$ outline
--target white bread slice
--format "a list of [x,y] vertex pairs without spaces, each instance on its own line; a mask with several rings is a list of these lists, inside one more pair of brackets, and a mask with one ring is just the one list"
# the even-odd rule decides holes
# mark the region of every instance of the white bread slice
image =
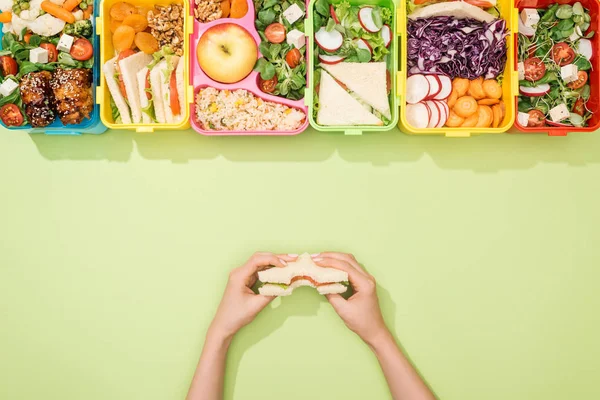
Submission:
[[317,124],[322,125],[383,125],[382,121],[367,110],[345,90],[326,72],[322,70],[320,83],[319,96],[320,107],[317,114]]
[[185,113],[184,108],[187,106],[185,102],[185,90],[184,71],[185,63],[180,58],[180,62],[177,65],[176,72],[177,90],[181,112],[179,115],[175,115],[175,122],[179,123],[183,121]]
[[478,7],[462,1],[452,1],[448,2],[437,3],[424,7],[419,8],[407,16],[409,19],[426,18],[441,16],[451,16],[458,19],[472,18],[484,22],[490,22],[496,18],[491,14]]
[[144,108],[148,107],[149,103],[145,89],[146,81],[146,76],[148,71],[148,67],[145,67],[137,73],[138,88],[139,90],[140,108],[142,109],[142,122],[146,124],[148,123],[152,123],[151,117],[147,113],[143,111]]
[[258,278],[261,282],[270,283],[290,284],[293,278],[298,277],[308,277],[317,283],[334,283],[343,282],[348,280],[348,274],[344,271],[333,268],[327,268],[316,265],[309,253],[304,253],[298,257],[296,261],[288,263],[287,267],[279,268],[272,268],[258,272]]
[[163,96],[162,89],[162,81],[164,77],[162,72],[166,67],[166,61],[162,60],[156,65],[152,69],[150,75],[151,90],[152,90],[154,108],[156,116],[158,123],[166,123],[165,108],[165,100]]
[[132,55],[119,61],[118,61],[125,88],[131,111],[133,123],[140,123],[142,119],[142,114],[139,95],[139,86],[137,77],[137,73],[152,61],[152,56],[140,51]]
[[[259,294],[266,296],[286,296],[291,295],[296,288],[303,286],[315,287],[313,283],[307,280],[297,280],[287,287],[286,288],[273,284],[266,284],[259,288]],[[347,288],[344,284],[337,283],[319,286],[317,288],[318,293],[323,295],[328,294],[337,294],[346,292]]]
[[385,62],[358,63],[342,62],[335,64],[322,64],[320,65],[336,79],[345,85],[365,102],[385,116],[386,118],[391,119],[390,109],[387,91],[386,70],[386,66]]
[[114,64],[118,57],[114,57],[107,62],[103,66],[103,71],[105,75],[106,80],[109,91],[119,111],[121,118],[122,124],[131,124],[131,120],[129,108],[125,100],[120,91],[118,83],[115,77],[115,69]]

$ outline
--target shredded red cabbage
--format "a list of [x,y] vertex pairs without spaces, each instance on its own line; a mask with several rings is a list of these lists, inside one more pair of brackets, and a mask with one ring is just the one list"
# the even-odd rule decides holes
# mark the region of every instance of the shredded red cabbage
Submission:
[[508,34],[505,20],[497,19],[488,23],[478,21],[474,19],[457,19],[447,16],[411,19],[408,24],[408,59],[409,75],[419,73],[442,73],[452,78],[457,77],[472,79],[483,76],[487,79],[495,78],[504,71],[507,57],[507,51],[506,38]]

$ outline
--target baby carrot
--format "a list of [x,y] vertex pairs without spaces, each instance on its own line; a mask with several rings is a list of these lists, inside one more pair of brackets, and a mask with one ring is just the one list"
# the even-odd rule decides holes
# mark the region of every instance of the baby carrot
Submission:
[[72,12],[68,11],[62,7],[55,4],[47,0],[41,3],[41,8],[49,14],[64,21],[68,23],[75,23],[75,17]]
[[62,8],[68,11],[72,11],[80,4],[82,0],[67,0],[63,3]]

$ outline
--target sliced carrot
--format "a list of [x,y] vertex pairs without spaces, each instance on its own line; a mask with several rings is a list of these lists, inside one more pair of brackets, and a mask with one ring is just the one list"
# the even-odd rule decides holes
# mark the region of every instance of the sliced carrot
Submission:
[[450,111],[449,116],[445,124],[448,127],[459,127],[464,123],[465,119],[457,115],[454,111]]
[[499,105],[500,107],[501,112],[502,112],[501,116],[501,120],[503,120],[506,112],[505,104],[504,101],[500,101]]
[[448,99],[447,100],[447,104],[449,108],[453,108],[458,98],[458,93],[456,89],[453,89]]
[[4,12],[0,13],[0,22],[3,23],[10,23],[12,20],[12,13],[9,11]]
[[478,105],[476,101],[473,97],[469,96],[463,96],[458,98],[456,103],[453,109],[458,116],[465,118],[469,117],[477,112]]
[[483,105],[482,105],[478,107],[478,111],[477,113],[478,117],[478,121],[476,125],[478,127],[488,127],[492,124],[493,120],[493,114],[492,110],[489,106]]
[[51,2],[46,0],[41,3],[42,10],[55,17],[64,21],[68,23],[75,23],[75,17],[72,12],[68,11],[60,6],[57,5]]
[[493,128],[497,128],[500,124],[502,120],[502,112],[501,107],[499,104],[495,104],[497,105],[492,106],[493,118],[492,126]]
[[481,77],[470,81],[469,86],[467,93],[470,97],[471,96],[477,100],[482,99],[486,97],[485,93],[483,89],[483,77]]
[[80,4],[82,0],[66,0],[62,5],[63,9],[67,10],[68,11],[72,11]]
[[462,127],[475,127],[477,124],[479,118],[478,117],[477,113],[474,114],[467,118],[465,120],[461,126]]
[[90,19],[93,13],[93,5],[90,4],[83,12],[83,19]]
[[460,78],[458,77],[454,79],[452,84],[454,89],[457,91],[458,97],[464,96],[467,92],[469,87],[469,80],[465,78]]
[[478,104],[481,105],[492,105],[497,104],[501,101],[499,99],[487,98],[486,99],[482,99],[477,101]]
[[222,17],[225,18],[229,17],[230,13],[231,5],[230,0],[224,0],[220,2],[220,6],[222,11]]
[[486,96],[490,98],[496,99],[500,99],[502,96],[502,89],[501,87],[496,80],[492,79],[488,79],[483,82],[482,86]]

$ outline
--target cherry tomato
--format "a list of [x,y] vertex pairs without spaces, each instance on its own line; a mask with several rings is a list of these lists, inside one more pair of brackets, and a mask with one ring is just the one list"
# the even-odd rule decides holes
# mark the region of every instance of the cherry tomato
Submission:
[[530,127],[541,127],[545,126],[546,122],[545,114],[540,111],[541,110],[533,109],[535,110],[531,110],[527,113],[529,114],[529,118],[527,126]]
[[525,79],[531,81],[536,81],[541,79],[545,75],[546,69],[545,65],[542,60],[537,57],[530,57],[524,61]]
[[20,109],[17,105],[13,104],[6,104],[0,108],[0,117],[3,123],[7,126],[19,126],[23,124],[24,119]]
[[281,43],[285,40],[286,36],[286,31],[285,26],[279,23],[273,23],[268,25],[265,31],[265,35],[269,42],[277,44]]
[[169,86],[170,94],[170,107],[173,115],[181,115],[181,109],[179,101],[177,86],[176,73],[174,69],[171,74]]
[[150,92],[151,88],[150,77],[150,70],[148,70],[146,75],[145,86],[145,90],[148,101],[152,99],[152,93]]
[[570,83],[566,85],[571,89],[578,89],[584,86],[588,79],[588,75],[586,71],[578,71],[577,76],[577,80]]
[[562,42],[554,45],[552,49],[552,57],[555,63],[559,64],[560,66],[564,66],[569,64],[575,59],[575,54],[574,50],[569,47],[567,43]]
[[300,64],[301,62],[302,56],[299,50],[295,48],[287,52],[285,59],[290,68],[294,68]]
[[275,90],[276,86],[278,82],[277,75],[274,75],[272,79],[267,80],[263,80],[259,74],[258,81],[258,85],[261,90],[266,93],[273,93]]
[[585,107],[585,101],[581,97],[577,99],[573,106],[572,111],[572,112],[582,116],[584,115],[586,110]]
[[17,74],[18,70],[18,66],[16,61],[11,57],[7,55],[0,57],[0,71],[2,74],[2,76],[15,75]]
[[73,44],[70,51],[70,55],[76,60],[80,61],[84,61],[88,60],[92,57],[93,53],[93,47],[91,43],[87,39],[83,38],[78,38]]
[[123,59],[135,54],[135,51],[131,49],[127,49],[119,53],[115,67],[116,72],[120,74],[118,76],[119,82],[119,86],[121,93],[125,99],[127,99],[127,95],[125,86],[124,81],[122,75],[120,71],[119,61],[123,60]]
[[32,33],[31,32],[27,32],[24,36],[24,41],[27,45],[28,44],[30,43],[30,39],[32,35]]
[[58,53],[55,45],[51,43],[43,43],[39,45],[41,46],[40,47],[47,50],[48,52],[48,61],[49,63],[57,61]]

